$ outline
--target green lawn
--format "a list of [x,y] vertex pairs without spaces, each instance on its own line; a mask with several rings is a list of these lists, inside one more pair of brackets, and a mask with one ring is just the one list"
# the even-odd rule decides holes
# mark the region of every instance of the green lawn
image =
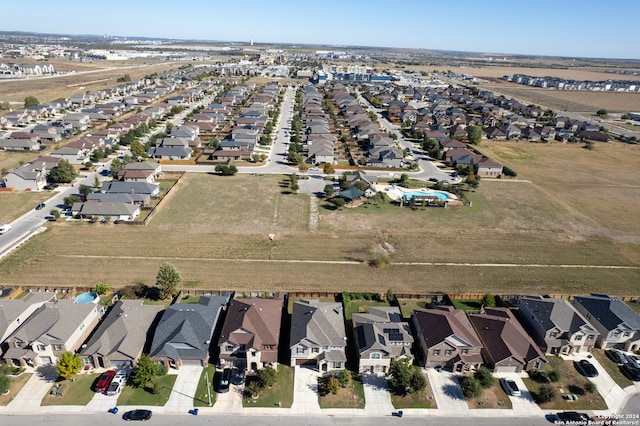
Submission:
[[44,397],[41,403],[42,406],[57,405],[87,405],[96,393],[91,389],[100,374],[81,374],[74,377],[74,381],[68,380],[56,383],[51,387],[52,391],[58,385],[58,395],[53,395],[49,393]]
[[480,309],[482,305],[481,304],[479,299],[470,299],[468,300],[452,300],[453,305],[456,309],[460,309],[466,311],[476,311]]
[[131,386],[125,386],[119,396],[117,402],[118,405],[139,405],[160,406],[164,406],[168,400],[172,391],[173,386],[177,377],[175,374],[168,374],[157,379],[157,383],[160,389],[159,394],[153,394],[148,390],[144,388],[135,388]]
[[[339,389],[337,394],[334,395],[330,393],[324,394],[320,391],[318,397],[318,401],[320,408],[351,408],[364,409],[365,403],[364,388],[362,382],[362,377],[358,374],[352,374],[352,378],[348,386]],[[324,385],[323,378],[318,378],[318,385],[320,390],[321,390]]]
[[411,317],[412,312],[416,309],[427,309],[429,304],[431,303],[431,300],[417,299],[398,299],[398,304],[400,308],[403,318],[408,319]]
[[345,308],[345,314],[346,320],[351,320],[353,313],[367,313],[370,306],[383,306],[387,307],[390,305],[385,301],[378,301],[370,300],[356,299],[348,302]]
[[[254,400],[250,397],[243,397],[243,407],[268,407],[275,408],[279,407],[286,408],[290,408],[293,402],[294,380],[294,369],[289,366],[278,364],[277,370],[278,376],[276,384],[270,389],[266,388],[261,391],[259,398]],[[247,382],[256,379],[253,377],[248,377]]]
[[[395,409],[420,408],[437,408],[436,402],[433,396],[433,392],[427,377],[424,378],[428,380],[425,389],[417,392],[413,392],[405,394],[400,392],[391,392],[391,401]],[[421,371],[420,367],[416,366],[412,366],[416,370]]]
[[0,406],[6,406],[16,397],[23,387],[31,377],[33,375],[30,373],[24,373],[18,376],[9,376],[11,381],[9,388],[9,393],[5,395],[0,395]]
[[[209,395],[211,399],[211,404],[214,404],[216,399],[216,393],[214,390],[212,383],[216,370],[215,365],[209,364],[203,369],[194,398],[193,403],[194,407],[205,407],[209,406]],[[209,391],[208,393],[207,386],[209,382]],[[208,382],[204,379],[208,379]]]
[[617,364],[608,358],[602,349],[593,349],[592,354],[598,361],[607,372],[614,381],[623,389],[628,386],[633,385],[632,381],[622,374]]

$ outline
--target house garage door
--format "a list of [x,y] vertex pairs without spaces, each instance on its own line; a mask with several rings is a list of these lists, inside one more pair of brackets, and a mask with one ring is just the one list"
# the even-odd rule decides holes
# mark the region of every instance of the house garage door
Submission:
[[316,360],[314,359],[297,359],[296,361],[296,365],[303,366],[316,366],[317,364]]
[[517,366],[499,366],[496,370],[496,372],[503,373],[517,372]]
[[128,360],[111,360],[110,363],[111,368],[116,370],[121,369],[127,369],[131,367],[131,362]]
[[184,366],[188,366],[201,367],[202,365],[202,361],[199,359],[195,360],[191,359],[182,359],[181,365]]

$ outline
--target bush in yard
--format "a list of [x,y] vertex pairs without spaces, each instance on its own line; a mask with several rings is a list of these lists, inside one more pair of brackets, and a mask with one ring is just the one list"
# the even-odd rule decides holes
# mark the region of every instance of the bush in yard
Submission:
[[536,395],[539,402],[544,403],[549,402],[555,399],[557,395],[556,390],[552,387],[549,385],[541,385]]
[[427,385],[427,383],[426,379],[420,370],[414,369],[413,373],[411,377],[410,384],[411,389],[415,392],[425,389]]
[[111,287],[106,283],[107,282],[101,281],[91,290],[99,295],[103,295],[107,293],[111,290]]
[[61,355],[56,364],[57,373],[61,377],[66,380],[71,378],[80,372],[83,364],[81,358],[77,353],[71,352],[65,352],[61,354]]
[[484,294],[480,302],[483,306],[490,307],[495,307],[496,305],[495,297],[491,294],[489,293],[485,293],[487,294]]
[[251,397],[256,398],[258,397],[262,389],[262,387],[259,382],[259,381],[255,380],[250,382],[245,386],[245,391],[247,395]]
[[462,380],[461,386],[463,394],[467,398],[474,398],[480,396],[482,393],[482,387],[479,381],[473,377],[469,376],[465,376]]
[[339,392],[340,384],[338,380],[335,376],[331,376],[328,378],[327,385],[327,389],[331,394],[335,395]]
[[528,373],[531,379],[539,383],[546,383],[549,381],[546,372],[538,370],[530,370],[532,371],[528,371]]
[[597,385],[593,382],[589,380],[588,379],[585,383],[584,387],[586,392],[591,393],[595,393],[597,389]]
[[4,374],[0,374],[0,395],[6,393],[9,389],[11,383],[11,379],[6,375]]
[[339,371],[336,375],[336,377],[341,387],[343,387],[343,388],[348,386],[351,380],[351,373],[348,369],[344,369]]
[[268,366],[258,370],[258,377],[260,384],[264,387],[270,388],[276,383],[277,379],[277,373],[275,369]]
[[548,373],[548,379],[552,382],[557,382],[560,380],[561,376],[561,374],[559,370],[555,369]]
[[493,376],[491,371],[485,366],[481,366],[476,370],[474,374],[474,378],[478,381],[483,388],[489,388],[493,386],[495,382],[495,378]]

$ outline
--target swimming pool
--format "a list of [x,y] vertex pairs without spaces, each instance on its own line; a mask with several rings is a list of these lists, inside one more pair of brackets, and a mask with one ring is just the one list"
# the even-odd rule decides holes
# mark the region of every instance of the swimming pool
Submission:
[[98,299],[98,294],[94,292],[86,292],[81,294],[75,298],[75,303],[80,304],[97,303]]
[[409,192],[403,192],[404,197],[409,201],[415,196],[428,196],[435,197],[442,200],[447,200],[452,199],[450,195],[444,192],[436,192],[438,191],[430,192],[416,191],[413,191]]

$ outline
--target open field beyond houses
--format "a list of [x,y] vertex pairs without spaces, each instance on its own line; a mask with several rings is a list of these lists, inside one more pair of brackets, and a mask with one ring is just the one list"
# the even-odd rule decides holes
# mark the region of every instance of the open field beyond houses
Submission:
[[[478,191],[469,195],[473,207],[428,208],[414,210],[387,205],[336,211],[327,209],[320,200],[318,229],[309,230],[310,200],[306,194],[289,194],[280,186],[281,176],[238,176],[226,178],[202,174],[189,174],[148,226],[55,223],[0,265],[0,285],[30,284],[51,287],[77,285],[92,286],[102,280],[117,287],[139,280],[152,285],[161,262],[167,260],[177,266],[188,285],[205,288],[247,290],[369,290],[405,292],[586,293],[594,291],[623,295],[637,295],[640,278],[640,187],[638,147],[619,144],[598,145],[592,152],[575,145],[553,145],[498,142],[481,146],[482,150],[515,169],[526,182],[482,180]],[[367,264],[383,247],[390,252],[393,264],[379,270]],[[270,233],[277,235],[273,243],[267,238]]]

